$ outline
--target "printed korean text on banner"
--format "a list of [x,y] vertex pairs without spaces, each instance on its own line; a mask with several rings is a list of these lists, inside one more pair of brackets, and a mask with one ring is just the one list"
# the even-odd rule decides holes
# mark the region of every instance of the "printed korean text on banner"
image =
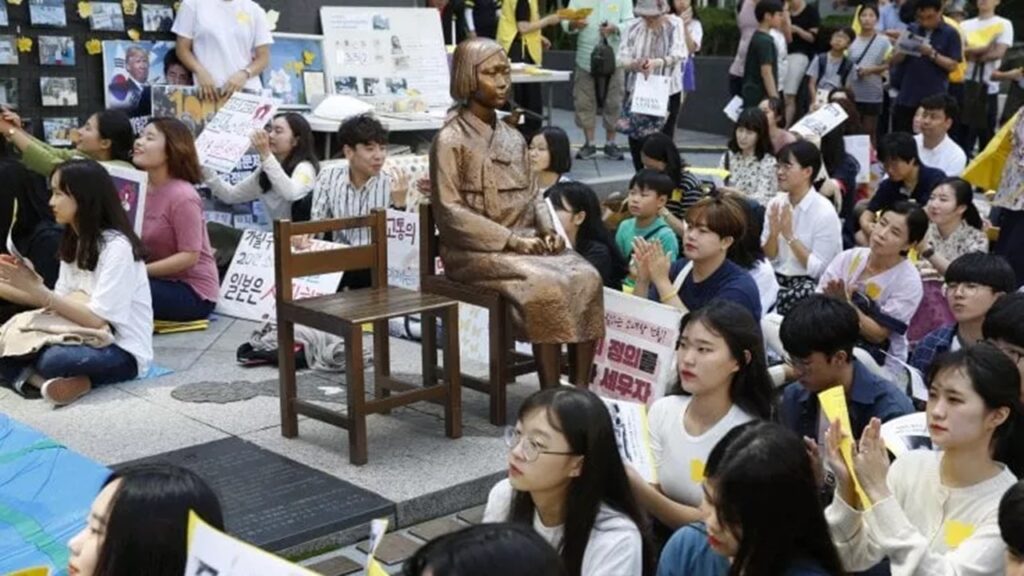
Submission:
[[388,209],[387,215],[388,269],[388,285],[418,291],[420,270],[419,261],[419,213]]
[[605,336],[598,344],[595,354],[595,369],[590,388],[603,397],[641,403],[649,405],[662,396],[675,378],[673,367],[682,311],[665,305],[606,288],[604,292]]
[[254,130],[261,129],[273,119],[276,109],[273,99],[244,93],[234,93],[201,132],[195,143],[196,148],[201,164],[221,173],[230,172],[251,147],[250,137]]
[[187,547],[186,576],[245,576],[257,574],[264,576],[316,576],[316,573],[299,566],[226,534],[209,525],[193,511],[189,511]]
[[820,108],[816,111],[801,118],[790,130],[804,137],[816,137],[820,139],[847,120],[848,116],[844,109],[839,104],[831,103]]
[[630,108],[631,113],[662,117],[668,116],[668,106],[670,95],[670,82],[669,77],[651,74],[647,76],[637,73]]
[[[272,233],[249,229],[243,234],[220,289],[216,312],[237,318],[258,321],[275,321],[276,311],[274,255],[274,243]],[[300,299],[335,293],[342,277],[342,272],[293,278],[293,299]],[[341,247],[337,244],[319,240],[312,240],[307,251],[321,251]]]
[[130,168],[121,167],[107,163],[103,164],[109,173],[115,185],[120,203],[127,213],[130,221],[133,225],[134,232],[141,238],[148,183],[148,173]]
[[620,454],[625,462],[630,465],[649,483],[658,483],[657,472],[651,448],[647,409],[646,405],[638,403],[603,398],[611,416],[616,441]]

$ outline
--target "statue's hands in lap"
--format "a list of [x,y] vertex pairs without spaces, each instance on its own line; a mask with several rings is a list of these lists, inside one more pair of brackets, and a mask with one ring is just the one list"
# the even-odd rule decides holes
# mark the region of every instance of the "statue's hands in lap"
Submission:
[[565,250],[566,246],[564,239],[556,233],[552,232],[541,236],[548,254],[558,254]]
[[522,237],[513,235],[509,237],[507,248],[515,253],[529,255],[537,255],[544,254],[547,249],[545,241],[541,238]]

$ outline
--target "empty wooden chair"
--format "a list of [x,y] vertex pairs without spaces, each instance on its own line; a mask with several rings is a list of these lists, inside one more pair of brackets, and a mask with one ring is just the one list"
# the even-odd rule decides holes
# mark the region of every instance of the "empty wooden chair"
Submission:
[[[274,224],[276,287],[282,435],[290,438],[298,435],[298,413],[348,430],[350,461],[359,466],[367,462],[367,414],[387,413],[393,408],[421,401],[444,402],[446,435],[451,438],[461,437],[461,388],[457,302],[446,297],[387,286],[387,254],[386,211],[374,210],[369,216],[302,223],[278,220]],[[297,397],[294,349],[294,323],[344,337],[346,355],[347,415]],[[395,380],[390,375],[389,319],[417,313],[442,318],[445,326],[443,382],[437,384],[436,341],[424,342],[424,346],[430,345],[435,361],[422,367],[424,375],[431,374],[421,385]],[[298,300],[293,300],[293,278],[364,269],[371,269],[372,287]],[[345,247],[313,252],[292,252],[292,238],[349,229],[371,228],[371,243],[365,246]],[[363,345],[363,324],[373,323],[374,375],[374,398],[367,399],[364,380]]]

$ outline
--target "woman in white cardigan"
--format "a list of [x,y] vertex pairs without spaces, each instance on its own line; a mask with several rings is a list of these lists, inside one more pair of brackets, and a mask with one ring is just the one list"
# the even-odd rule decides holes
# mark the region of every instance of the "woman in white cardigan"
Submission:
[[273,220],[286,219],[297,221],[309,220],[311,193],[315,185],[319,164],[314,152],[312,130],[304,117],[296,113],[286,113],[278,116],[273,120],[269,134],[262,130],[255,131],[251,138],[254,147],[260,155],[262,167],[237,185],[232,186],[223,181],[218,174],[208,168],[203,169],[205,181],[219,200],[229,204],[247,202],[259,199],[263,201],[269,215]]
[[926,411],[929,434],[936,450],[915,449],[899,456],[891,466],[877,417],[871,421],[853,451],[853,470],[869,502],[862,502],[855,489],[851,472],[839,452],[841,433],[835,421],[827,433],[830,463],[837,477],[837,494],[825,514],[845,568],[850,572],[863,571],[888,557],[892,576],[991,576],[1004,573],[1006,547],[1000,536],[997,513],[1001,497],[1015,482],[1022,465],[1020,378],[1013,360],[993,345],[981,343],[941,356],[932,369]]

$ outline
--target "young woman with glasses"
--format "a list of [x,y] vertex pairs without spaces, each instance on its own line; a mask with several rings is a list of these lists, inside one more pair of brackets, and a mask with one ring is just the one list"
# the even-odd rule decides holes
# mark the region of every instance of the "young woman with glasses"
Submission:
[[663,525],[673,530],[683,525],[702,520],[704,515],[698,508],[703,498],[704,469],[711,450],[734,427],[755,420],[773,418],[773,385],[767,371],[761,332],[758,324],[747,309],[733,302],[719,299],[684,317],[681,324],[681,334],[676,353],[680,381],[670,395],[655,402],[649,413],[651,443],[659,484],[649,484],[630,470],[630,483],[642,506]]
[[644,575],[653,573],[653,558],[645,542],[643,517],[629,488],[626,472],[618,451],[611,417],[604,403],[590,391],[558,386],[540,391],[527,398],[520,409],[515,426],[506,429],[505,440],[508,447],[509,478],[499,482],[490,492],[483,518],[484,522],[512,522],[530,525],[559,552],[570,576],[597,576]]

